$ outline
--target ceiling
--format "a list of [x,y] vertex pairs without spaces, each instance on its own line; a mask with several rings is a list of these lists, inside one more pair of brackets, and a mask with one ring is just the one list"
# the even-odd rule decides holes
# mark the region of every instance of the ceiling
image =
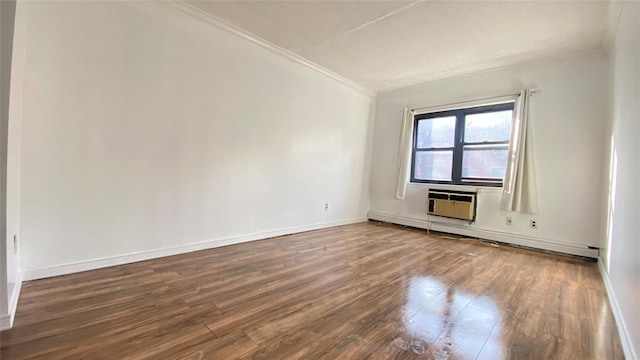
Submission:
[[186,0],[188,4],[292,52],[376,92],[381,92],[412,85],[528,61],[552,57],[600,47],[606,28],[608,1],[200,1]]

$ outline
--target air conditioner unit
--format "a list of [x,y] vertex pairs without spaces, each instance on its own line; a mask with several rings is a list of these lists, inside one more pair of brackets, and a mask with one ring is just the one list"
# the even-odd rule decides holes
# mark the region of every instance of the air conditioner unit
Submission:
[[427,214],[458,219],[467,220],[471,222],[475,221],[477,193],[473,192],[450,191],[444,190],[428,190],[428,205]]

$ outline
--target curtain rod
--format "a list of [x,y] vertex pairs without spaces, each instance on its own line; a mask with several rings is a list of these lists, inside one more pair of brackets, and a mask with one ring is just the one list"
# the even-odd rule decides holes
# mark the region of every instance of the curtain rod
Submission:
[[[411,112],[438,107],[438,108],[443,107],[451,106],[460,105],[467,103],[476,102],[480,101],[491,100],[514,96],[518,97],[521,93],[514,93],[512,94],[508,94],[486,98],[475,99],[466,101],[453,103],[437,105],[425,107],[415,108],[410,109]],[[540,89],[530,89],[530,96],[539,93],[543,91]]]

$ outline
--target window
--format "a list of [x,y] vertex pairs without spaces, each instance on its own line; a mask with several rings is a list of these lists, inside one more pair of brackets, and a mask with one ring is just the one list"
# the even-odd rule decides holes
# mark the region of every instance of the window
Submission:
[[465,185],[501,186],[505,174],[514,102],[414,115],[414,123],[411,176],[411,182]]

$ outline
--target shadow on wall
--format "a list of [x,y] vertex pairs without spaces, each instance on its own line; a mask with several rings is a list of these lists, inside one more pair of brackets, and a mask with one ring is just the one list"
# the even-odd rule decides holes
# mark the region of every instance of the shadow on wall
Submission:
[[607,273],[610,269],[611,250],[613,239],[613,231],[615,207],[616,191],[617,169],[617,152],[615,146],[615,138],[613,135],[611,139],[610,164],[607,200],[608,207],[607,214],[607,244],[606,261]]

